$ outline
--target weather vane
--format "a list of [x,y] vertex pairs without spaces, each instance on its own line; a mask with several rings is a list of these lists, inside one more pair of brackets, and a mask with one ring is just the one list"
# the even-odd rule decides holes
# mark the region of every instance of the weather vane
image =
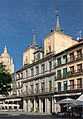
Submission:
[[55,11],[56,15],[58,16],[59,15],[58,11],[59,9],[58,7]]
[[33,34],[35,34],[35,28],[32,29]]

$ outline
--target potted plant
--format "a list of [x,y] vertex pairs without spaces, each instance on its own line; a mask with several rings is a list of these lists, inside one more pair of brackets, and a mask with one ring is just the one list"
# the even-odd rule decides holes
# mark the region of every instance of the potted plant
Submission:
[[36,107],[36,112],[39,112],[39,107]]
[[31,112],[35,111],[34,110],[33,106],[32,108],[31,106]]

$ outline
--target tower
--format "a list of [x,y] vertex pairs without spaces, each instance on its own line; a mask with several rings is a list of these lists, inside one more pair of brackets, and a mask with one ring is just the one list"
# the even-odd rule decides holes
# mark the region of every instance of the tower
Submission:
[[11,58],[7,50],[6,46],[5,45],[4,51],[1,55],[0,58],[0,62],[1,62],[6,66],[6,70],[11,73],[15,72],[14,71],[14,64],[12,60],[11,62]]
[[32,43],[29,47],[28,45],[28,49],[23,52],[23,65],[31,64],[33,62],[34,58],[34,54],[33,54],[36,50],[38,47],[36,41],[36,37],[35,32],[36,31],[32,30],[33,35],[32,39]]
[[54,12],[56,12],[56,25],[55,30],[52,30],[52,32],[44,38],[44,56],[46,56],[50,54],[56,54],[60,52],[73,45],[77,43],[75,40],[72,40],[72,37],[68,36],[69,35],[64,34],[62,28],[60,27],[60,23],[58,9]]

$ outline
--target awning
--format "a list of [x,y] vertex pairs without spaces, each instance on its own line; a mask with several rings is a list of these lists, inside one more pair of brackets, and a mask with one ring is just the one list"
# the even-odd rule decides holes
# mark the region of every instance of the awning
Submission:
[[15,99],[6,99],[5,101],[9,102],[10,101],[14,102],[15,101],[20,101],[21,99],[22,98],[19,98]]
[[77,100],[83,101],[83,93]]
[[5,107],[19,107],[21,105],[15,104],[3,104],[0,106]]

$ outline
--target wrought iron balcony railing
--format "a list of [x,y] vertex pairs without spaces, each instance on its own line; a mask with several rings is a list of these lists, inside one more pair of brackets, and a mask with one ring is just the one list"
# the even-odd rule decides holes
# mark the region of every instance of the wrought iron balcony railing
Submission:
[[42,72],[34,75],[34,73],[32,76],[28,76],[25,80],[29,80],[30,78],[30,80],[36,78],[36,79],[40,77],[46,77],[44,76],[55,74],[55,69],[54,68],[46,71],[44,71]]
[[60,88],[56,87],[55,89],[55,93],[62,93],[69,92],[73,92],[78,93],[76,92],[82,91],[83,93],[83,86],[80,82],[80,84],[68,85],[69,86],[59,87]]
[[50,93],[48,94],[53,93],[54,93],[55,89],[54,91],[55,88],[42,88],[44,89],[31,90],[22,92],[21,95],[24,96],[37,95],[46,94]]
[[37,90],[29,91],[25,91],[20,94],[20,96],[24,97],[29,96],[43,95],[48,94],[57,94],[64,93],[62,94],[74,92],[75,93],[79,92],[83,92],[83,85],[81,84],[73,84],[75,85],[70,85],[62,87],[54,87],[50,89],[50,88],[41,89]]
[[61,61],[61,62],[58,63],[57,61],[54,66],[54,67],[58,67],[71,62],[83,59],[83,54],[79,54],[81,55],[77,55],[66,59]]
[[80,75],[83,75],[83,69],[80,69],[76,71],[69,71],[65,74],[56,75],[55,77],[56,79],[60,79],[72,77]]

